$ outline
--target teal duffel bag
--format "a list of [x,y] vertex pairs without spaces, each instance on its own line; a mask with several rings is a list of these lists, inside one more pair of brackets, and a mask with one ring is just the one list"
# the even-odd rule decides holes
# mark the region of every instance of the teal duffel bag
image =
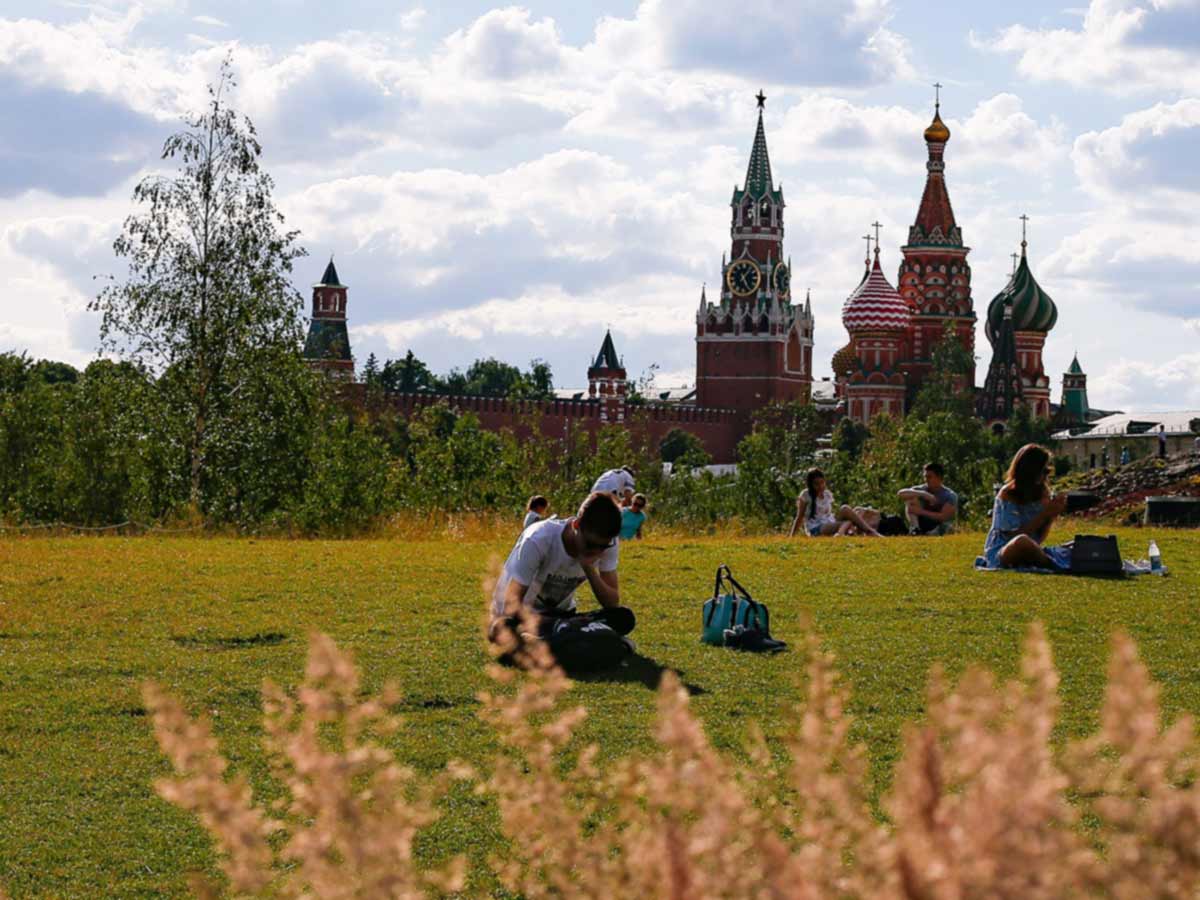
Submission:
[[713,596],[703,604],[702,632],[701,639],[704,643],[720,646],[725,644],[725,631],[739,625],[769,634],[769,612],[766,606],[753,600],[749,594],[733,577],[727,565],[717,567]]

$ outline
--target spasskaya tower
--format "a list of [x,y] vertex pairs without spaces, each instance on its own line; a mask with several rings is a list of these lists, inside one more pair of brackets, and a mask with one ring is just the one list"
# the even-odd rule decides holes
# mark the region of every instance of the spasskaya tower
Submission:
[[703,289],[697,316],[696,404],[701,407],[732,409],[748,413],[773,402],[808,401],[811,397],[813,328],[811,302],[792,304],[791,266],[783,251],[785,205],[782,188],[773,184],[763,121],[765,96],[759,91],[757,128],[744,184],[734,189],[731,205],[731,249],[722,266],[719,301],[710,303]]

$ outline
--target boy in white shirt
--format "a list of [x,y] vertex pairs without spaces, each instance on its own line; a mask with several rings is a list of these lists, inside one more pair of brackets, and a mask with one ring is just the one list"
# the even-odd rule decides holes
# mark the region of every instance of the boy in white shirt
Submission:
[[576,516],[566,519],[554,518],[535,523],[521,533],[507,559],[493,592],[490,636],[494,641],[504,627],[516,631],[518,612],[523,604],[539,618],[539,635],[543,636],[547,626],[576,614],[576,589],[587,581],[602,609],[589,616],[595,621],[603,622],[623,636],[634,628],[633,611],[621,606],[617,572],[618,556],[617,536],[621,526],[621,512],[611,495],[599,492],[590,494],[580,507]]

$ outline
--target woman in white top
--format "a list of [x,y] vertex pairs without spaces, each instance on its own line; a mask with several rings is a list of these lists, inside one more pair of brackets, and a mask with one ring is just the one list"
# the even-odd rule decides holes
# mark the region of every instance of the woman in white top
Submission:
[[876,537],[880,536],[877,530],[869,523],[861,512],[847,505],[835,507],[832,493],[828,490],[824,473],[815,467],[809,471],[806,477],[806,488],[797,499],[797,511],[788,536],[794,536],[803,521],[804,532],[808,537],[831,536],[837,534],[846,534],[853,526],[860,534]]

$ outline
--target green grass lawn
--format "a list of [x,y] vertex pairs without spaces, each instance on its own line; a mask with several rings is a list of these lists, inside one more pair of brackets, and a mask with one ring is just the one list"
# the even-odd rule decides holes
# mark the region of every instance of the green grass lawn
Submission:
[[[507,551],[507,543],[366,541],[318,542],[235,539],[31,539],[0,540],[0,880],[13,896],[180,896],[188,870],[213,868],[212,847],[194,820],[155,797],[151,782],[168,771],[140,701],[139,685],[151,678],[165,685],[195,713],[207,712],[229,758],[262,791],[268,786],[260,743],[259,687],[267,677],[291,687],[301,678],[309,631],[323,630],[353,654],[371,689],[391,679],[403,689],[406,727],[393,739],[399,756],[421,771],[435,771],[453,757],[481,763],[495,753],[495,740],[477,720],[476,693],[486,684],[484,651],[478,639],[486,561]],[[650,747],[656,664],[680,671],[715,744],[738,750],[751,719],[778,736],[797,693],[801,653],[764,658],[699,645],[699,604],[711,589],[714,566],[725,561],[756,597],[770,604],[776,636],[798,642],[801,616],[810,615],[851,687],[856,736],[869,745],[877,792],[886,790],[902,723],[921,715],[926,672],[937,661],[955,673],[974,662],[1011,676],[1027,622],[1045,622],[1062,676],[1062,736],[1082,734],[1096,725],[1111,631],[1123,627],[1133,635],[1162,691],[1167,713],[1199,712],[1200,532],[1157,532],[1172,577],[1112,581],[972,572],[982,535],[877,541],[740,538],[651,539],[622,548],[622,594],[640,617],[635,637],[647,661],[615,678],[579,684],[574,693],[592,712],[582,732],[610,757]],[[421,841],[422,857],[433,861],[464,850],[480,861],[501,846],[493,808],[464,788],[447,799],[444,819]],[[1120,531],[1126,556],[1144,556],[1149,531]],[[485,893],[491,884],[477,866],[471,889]]]

